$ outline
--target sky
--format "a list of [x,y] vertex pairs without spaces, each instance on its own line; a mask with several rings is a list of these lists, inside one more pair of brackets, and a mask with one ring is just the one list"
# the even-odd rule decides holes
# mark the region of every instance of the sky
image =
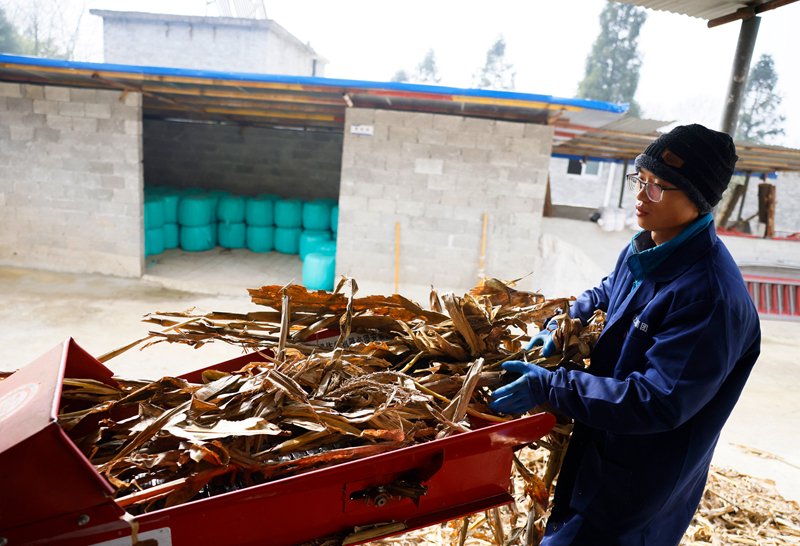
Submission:
[[[488,48],[502,35],[507,44],[506,57],[516,71],[516,91],[573,98],[585,71],[585,60],[599,32],[599,15],[606,0],[494,0],[490,3],[471,0],[406,0],[400,4],[375,0],[263,0],[267,15],[329,60],[324,72],[326,77],[380,81],[388,81],[400,68],[412,72],[430,48],[434,50],[443,85],[471,88],[474,74],[483,66]],[[741,22],[736,22],[709,29],[703,19],[650,10],[641,32],[638,48],[643,60],[636,98],[642,108],[642,117],[685,123],[697,122],[719,129]],[[785,135],[769,143],[800,148],[800,70],[793,37],[800,25],[800,1],[762,14],[752,65],[763,53],[772,55],[778,77],[777,93],[783,97],[780,112],[786,116]],[[218,15],[218,0],[59,0],[75,14],[84,9],[76,52],[81,60],[102,61],[102,18],[87,13],[89,8],[197,15]],[[13,14],[34,3],[48,0],[0,0],[0,4]]]

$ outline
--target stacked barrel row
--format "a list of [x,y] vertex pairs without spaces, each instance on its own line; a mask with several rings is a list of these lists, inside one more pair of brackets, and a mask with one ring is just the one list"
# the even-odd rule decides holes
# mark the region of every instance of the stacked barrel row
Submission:
[[208,251],[217,246],[232,249],[245,248],[258,253],[275,251],[285,254],[298,254],[303,261],[303,281],[307,288],[331,290],[333,286],[336,248],[335,240],[338,223],[338,207],[335,200],[321,199],[309,201],[282,198],[273,194],[261,194],[253,196],[243,196],[220,190],[208,191],[196,188],[180,189],[168,187],[152,187],[145,191],[144,221],[145,227],[145,256],[158,255],[168,249],[179,248],[188,252]]

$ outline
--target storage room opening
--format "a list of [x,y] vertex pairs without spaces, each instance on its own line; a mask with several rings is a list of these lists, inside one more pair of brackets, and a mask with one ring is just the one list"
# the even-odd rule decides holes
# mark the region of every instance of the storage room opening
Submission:
[[237,253],[246,252],[260,253],[267,262],[276,253],[296,255],[308,288],[331,289],[334,270],[343,135],[339,132],[289,128],[283,129],[226,124],[149,119],[145,117],[143,124],[144,228],[146,269],[166,260],[190,259],[197,253],[220,253],[226,249],[237,250],[226,254],[234,267]]

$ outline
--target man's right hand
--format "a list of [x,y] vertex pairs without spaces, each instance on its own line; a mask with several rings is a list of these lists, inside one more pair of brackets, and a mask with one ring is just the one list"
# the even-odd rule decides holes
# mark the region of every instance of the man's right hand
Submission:
[[556,347],[553,338],[554,331],[558,329],[558,323],[555,318],[551,318],[545,325],[544,329],[532,337],[525,350],[530,350],[537,346],[542,346],[541,356],[548,357],[556,353]]

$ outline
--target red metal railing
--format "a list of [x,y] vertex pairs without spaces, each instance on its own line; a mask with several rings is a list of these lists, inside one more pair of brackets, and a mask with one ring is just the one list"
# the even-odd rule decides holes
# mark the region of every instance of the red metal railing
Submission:
[[764,318],[778,318],[800,320],[800,279],[794,279],[748,275],[744,275],[744,279],[751,297],[760,315]]

